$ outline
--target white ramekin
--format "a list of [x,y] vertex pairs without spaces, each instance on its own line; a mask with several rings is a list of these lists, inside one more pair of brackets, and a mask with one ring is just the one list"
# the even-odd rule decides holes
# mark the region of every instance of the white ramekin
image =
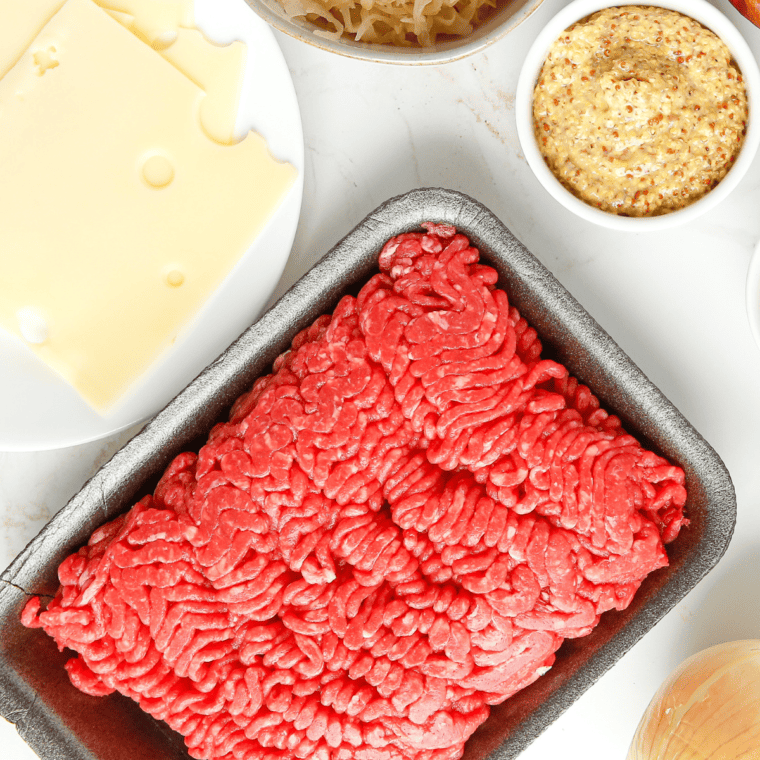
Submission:
[[[518,137],[529,166],[546,190],[564,206],[586,220],[613,229],[639,232],[660,230],[689,222],[712,208],[726,197],[738,184],[752,163],[760,142],[760,71],[753,53],[738,30],[726,16],[705,0],[636,0],[630,3],[599,0],[574,0],[551,19],[544,27],[532,45],[524,62],[517,85],[515,106]],[[729,48],[742,74],[747,92],[749,109],[746,134],[743,146],[732,167],[720,183],[699,200],[683,208],[663,215],[648,217],[628,217],[602,211],[582,201],[563,186],[545,163],[535,138],[532,109],[534,87],[549,48],[564,30],[576,22],[602,9],[627,5],[654,6],[673,10],[695,19],[720,37]]]

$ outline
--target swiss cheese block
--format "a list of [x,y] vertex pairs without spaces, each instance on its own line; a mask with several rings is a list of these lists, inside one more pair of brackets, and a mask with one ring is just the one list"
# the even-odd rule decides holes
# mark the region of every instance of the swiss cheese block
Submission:
[[296,169],[272,158],[263,139],[253,132],[234,145],[222,145],[205,135],[198,114],[204,91],[90,0],[67,0],[0,83],[0,163],[5,181],[0,186],[0,324],[23,339],[19,314],[31,314],[45,324],[41,342],[29,344],[40,357],[64,377],[98,410],[106,410],[186,324],[245,252],[293,182]]
[[[182,26],[193,21],[193,0],[94,0],[114,18],[150,45],[165,36],[165,45],[155,45],[160,53],[206,92],[207,97],[200,106],[201,123],[209,136],[227,145],[234,141],[235,122],[245,60],[245,45],[238,41],[225,45],[218,45],[206,39],[200,31]],[[12,67],[42,28],[62,6],[65,0],[0,0],[0,78]]]
[[179,27],[192,27],[194,23],[193,0],[95,0],[97,4],[107,9],[120,12],[133,18],[132,28],[147,41],[152,43],[165,35],[175,34]]
[[62,5],[65,0],[0,0],[0,77],[4,76],[18,60],[38,33]]
[[[182,27],[194,27],[194,0],[95,0],[101,7],[114,11],[114,15],[150,43],[164,36],[174,35]],[[0,0],[0,77],[4,76],[15,63],[33,39],[63,4],[65,0]]]
[[210,137],[224,144],[234,142],[235,123],[245,61],[245,45],[238,40],[226,45],[217,45],[207,40],[201,32],[195,29],[179,28],[176,38],[168,47],[161,49],[161,54],[207,93],[200,105],[201,125]]

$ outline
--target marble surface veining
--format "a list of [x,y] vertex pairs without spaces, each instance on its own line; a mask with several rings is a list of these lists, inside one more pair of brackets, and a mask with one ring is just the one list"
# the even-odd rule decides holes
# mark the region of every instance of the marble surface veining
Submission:
[[[551,757],[596,760],[624,757],[641,713],[663,679],[684,657],[721,640],[760,637],[760,391],[760,353],[753,341],[746,315],[744,292],[749,259],[760,237],[760,156],[730,198],[692,225],[656,234],[622,234],[592,226],[566,212],[540,186],[527,167],[516,136],[513,98],[521,61],[544,22],[566,2],[549,0],[513,33],[480,54],[447,65],[411,69],[342,59],[278,34],[278,40],[292,74],[302,114],[306,153],[304,203],[293,250],[275,297],[293,283],[308,267],[382,201],[416,187],[442,186],[466,192],[491,209],[591,313],[718,452],[728,467],[738,494],[738,521],[732,545],[718,567],[637,645],[524,752],[520,760],[540,760]],[[119,446],[138,430],[137,426],[111,438],[58,451],[0,454],[0,567],[4,567]],[[0,720],[1,755],[12,760],[31,760],[35,757],[9,725]],[[712,0],[743,32],[755,55],[760,56],[760,30],[741,18],[727,0]]]

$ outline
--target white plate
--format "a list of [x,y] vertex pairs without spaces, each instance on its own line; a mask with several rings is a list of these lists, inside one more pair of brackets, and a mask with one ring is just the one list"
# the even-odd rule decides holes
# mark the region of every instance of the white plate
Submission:
[[94,412],[69,385],[52,372],[20,341],[0,329],[0,451],[26,451],[58,448],[103,438],[153,416],[258,317],[282,274],[294,238],[300,211],[303,188],[304,150],[300,115],[289,70],[269,26],[250,10],[244,0],[196,0],[196,25],[212,40],[224,44],[238,38],[247,44],[246,68],[237,125],[240,135],[253,128],[267,139],[274,156],[297,167],[298,179],[260,235],[229,276],[175,342],[105,417]]

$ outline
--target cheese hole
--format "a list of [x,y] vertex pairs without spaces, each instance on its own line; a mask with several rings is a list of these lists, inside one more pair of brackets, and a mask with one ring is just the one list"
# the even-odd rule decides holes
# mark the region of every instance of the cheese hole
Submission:
[[180,271],[176,269],[171,269],[166,275],[166,282],[170,287],[177,288],[184,284],[185,278],[184,274]]
[[146,183],[151,187],[159,189],[165,187],[171,183],[174,178],[174,168],[170,160],[164,156],[160,155],[152,155],[145,160],[142,167],[142,176]]
[[43,315],[36,309],[32,307],[25,307],[17,311],[16,315],[19,330],[24,340],[33,345],[39,345],[47,341],[49,330],[47,322]]
[[177,40],[178,36],[177,32],[167,31],[158,35],[151,43],[152,47],[159,52],[168,48]]
[[33,60],[36,67],[36,73],[38,76],[42,76],[49,70],[59,66],[59,62],[56,57],[56,48],[51,45],[47,49],[39,50],[33,54]]

